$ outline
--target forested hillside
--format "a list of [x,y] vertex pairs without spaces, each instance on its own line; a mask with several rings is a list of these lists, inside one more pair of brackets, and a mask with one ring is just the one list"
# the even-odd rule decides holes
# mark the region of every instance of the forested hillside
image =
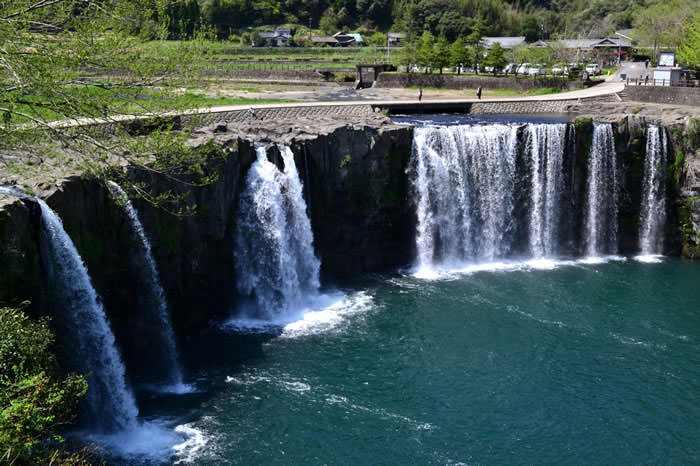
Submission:
[[213,26],[220,36],[224,37],[252,26],[278,24],[298,25],[328,34],[341,30],[356,30],[363,32],[395,30],[419,35],[426,30],[437,36],[443,35],[450,41],[466,36],[478,28],[482,35],[506,36],[531,34],[540,37],[562,37],[577,38],[606,36],[616,30],[638,27],[664,30],[673,29],[673,23],[687,21],[700,4],[699,0],[453,0],[203,0],[174,0],[172,31],[177,35],[189,32],[195,24]]

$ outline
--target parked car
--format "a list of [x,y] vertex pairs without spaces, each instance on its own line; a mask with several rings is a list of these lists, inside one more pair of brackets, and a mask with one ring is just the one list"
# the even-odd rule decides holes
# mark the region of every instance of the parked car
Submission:
[[510,74],[516,72],[517,66],[515,63],[510,63],[503,69],[504,73]]
[[561,75],[566,76],[568,73],[568,68],[566,65],[562,64],[558,64],[553,66],[552,70],[551,70],[553,75]]
[[595,64],[590,64],[586,65],[585,69],[586,73],[596,75],[600,73],[600,68],[597,63],[593,63]]
[[536,76],[545,75],[546,73],[546,68],[542,67],[543,66],[538,64],[530,67],[528,71],[528,75],[531,76]]
[[530,64],[528,63],[524,63],[517,67],[517,74],[528,74],[529,68],[530,68]]

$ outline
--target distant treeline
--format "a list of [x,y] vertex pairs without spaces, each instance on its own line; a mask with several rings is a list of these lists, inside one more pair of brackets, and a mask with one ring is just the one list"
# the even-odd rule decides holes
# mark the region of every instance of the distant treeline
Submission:
[[199,27],[211,28],[221,39],[253,27],[272,24],[287,24],[298,25],[297,31],[313,29],[315,33],[331,34],[340,31],[355,31],[367,34],[377,31],[405,32],[416,38],[426,31],[452,42],[458,38],[468,36],[476,30],[486,36],[525,36],[531,40],[559,37],[575,38],[602,37],[619,30],[635,27],[644,29],[651,41],[657,28],[661,31],[669,28],[659,18],[667,17],[678,23],[678,12],[695,12],[700,0],[198,0],[172,0],[169,9],[171,38],[187,38]]

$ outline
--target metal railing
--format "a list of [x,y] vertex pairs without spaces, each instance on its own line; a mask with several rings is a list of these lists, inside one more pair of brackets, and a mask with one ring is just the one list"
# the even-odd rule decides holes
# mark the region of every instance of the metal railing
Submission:
[[633,78],[626,78],[626,85],[641,86],[677,87],[700,87],[700,80],[692,80],[684,79],[678,80],[646,78],[637,77]]

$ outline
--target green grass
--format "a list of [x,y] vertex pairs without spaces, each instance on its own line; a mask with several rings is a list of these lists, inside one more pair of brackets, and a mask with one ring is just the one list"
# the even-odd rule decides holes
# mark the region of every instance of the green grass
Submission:
[[[231,105],[242,105],[280,103],[291,103],[295,100],[277,99],[236,98],[221,96],[214,97],[188,92],[178,95],[169,95],[153,89],[121,89],[117,92],[110,91],[97,87],[77,87],[71,90],[75,97],[83,98],[87,97],[99,103],[91,106],[75,107],[67,104],[61,107],[51,107],[47,105],[48,101],[36,96],[24,97],[25,103],[15,105],[14,110],[48,121],[90,116],[95,117],[105,116],[103,108],[107,107],[107,115],[126,114],[136,114],[167,111],[173,111]],[[15,116],[12,122],[19,123],[27,123],[28,119]],[[262,92],[256,88],[248,88],[252,92]]]

